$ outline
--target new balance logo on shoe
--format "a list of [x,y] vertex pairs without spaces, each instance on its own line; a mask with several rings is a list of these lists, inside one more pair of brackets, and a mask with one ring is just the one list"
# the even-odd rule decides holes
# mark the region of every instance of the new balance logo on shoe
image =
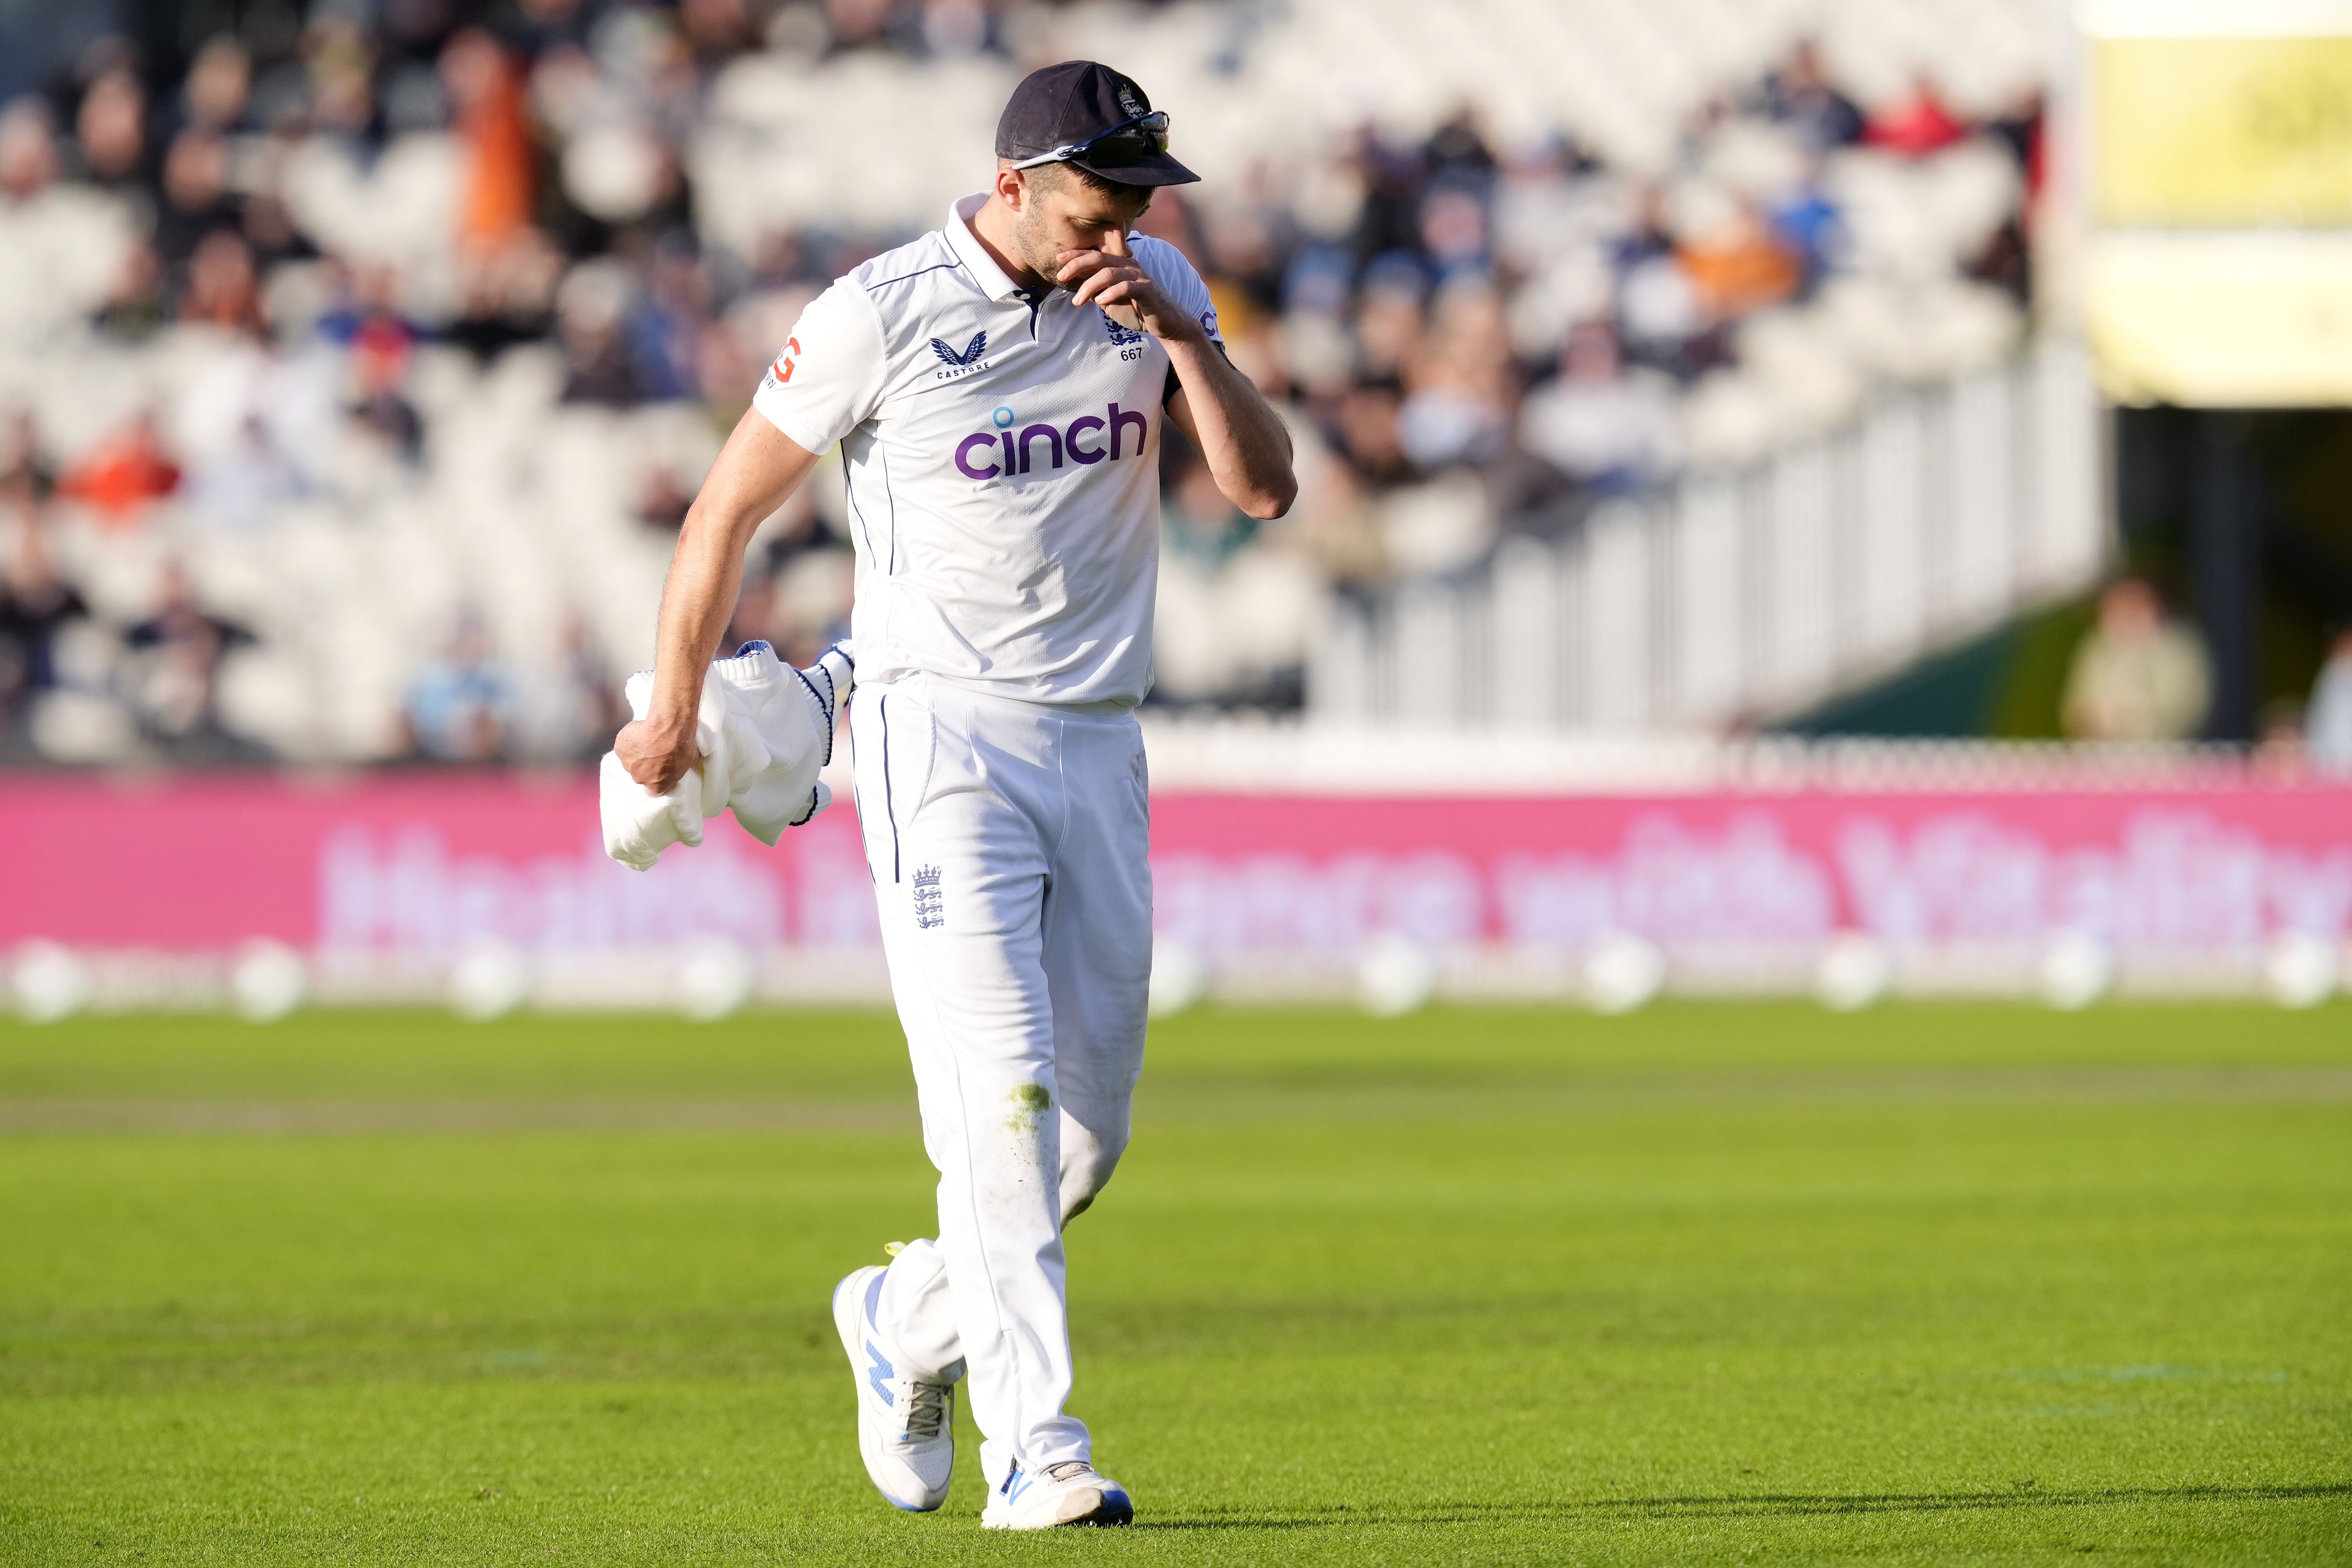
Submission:
[[835,1329],[852,1370],[856,1396],[858,1446],[869,1478],[885,1500],[906,1511],[930,1511],[944,1503],[953,1469],[952,1380],[963,1374],[961,1362],[933,1380],[922,1374],[901,1375],[891,1353],[884,1352],[876,1315],[886,1270],[877,1265],[854,1271],[835,1287],[832,1302]]
[[1098,1474],[1087,1460],[1065,1460],[1045,1466],[1033,1475],[1015,1461],[982,1513],[983,1529],[1022,1531],[1049,1529],[1067,1525],[1124,1526],[1133,1521],[1133,1503],[1123,1488]]

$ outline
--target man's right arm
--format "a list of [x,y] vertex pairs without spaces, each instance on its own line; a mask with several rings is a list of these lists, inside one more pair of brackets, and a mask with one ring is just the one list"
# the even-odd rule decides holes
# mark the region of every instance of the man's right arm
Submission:
[[705,675],[735,609],[746,550],[754,531],[806,479],[819,458],[791,438],[757,408],[747,409],[723,447],[684,521],[666,583],[659,614],[654,685],[646,718],[623,728],[614,747],[629,775],[653,794],[667,793],[697,761],[696,724]]

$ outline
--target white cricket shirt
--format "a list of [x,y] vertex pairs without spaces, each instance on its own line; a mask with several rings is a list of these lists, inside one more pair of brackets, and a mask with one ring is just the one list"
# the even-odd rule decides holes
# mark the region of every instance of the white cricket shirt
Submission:
[[[1160,518],[1157,454],[1171,365],[1161,343],[1053,288],[1034,302],[994,263],[968,227],[985,195],[954,203],[944,228],[861,265],[810,303],[761,384],[753,404],[782,432],[814,453],[842,444],[856,570],[852,627],[859,682],[889,683],[917,673],[979,692],[1046,703],[1134,706],[1149,690]],[[1156,239],[1129,237],[1140,267],[1221,343],[1208,289],[1178,249]]]

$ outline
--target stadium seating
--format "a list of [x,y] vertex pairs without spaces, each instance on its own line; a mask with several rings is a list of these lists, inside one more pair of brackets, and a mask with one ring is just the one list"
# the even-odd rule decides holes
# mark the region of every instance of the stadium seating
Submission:
[[[1164,697],[1179,703],[1295,708],[1336,603],[1465,571],[1536,519],[1785,451],[1856,420],[1885,387],[1944,384],[2006,362],[2023,338],[2028,248],[2036,100],[2056,29],[2054,0],[1295,0],[1291,5],[783,5],[757,39],[665,11],[585,6],[576,36],[511,37],[485,68],[460,39],[375,39],[374,117],[339,122],[329,20],[290,61],[255,60],[253,91],[221,125],[229,190],[211,210],[236,244],[167,255],[180,138],[210,135],[188,89],[155,95],[149,118],[164,185],[97,178],[75,143],[70,73],[0,120],[0,404],[30,410],[33,447],[13,459],[40,499],[1,504],[0,531],[44,530],[88,611],[9,701],[7,755],[59,761],[576,757],[604,743],[619,674],[646,662],[672,525],[793,313],[831,271],[937,222],[949,199],[982,183],[993,116],[1024,68],[1085,54],[1132,69],[1174,117],[1179,153],[1206,176],[1149,219],[1213,278],[1237,358],[1278,396],[1300,439],[1305,496],[1290,520],[1250,530],[1171,464],[1160,668]],[[830,472],[763,532],[742,625],[806,645],[840,619],[847,600]],[[160,655],[137,640],[180,563],[216,637],[194,722],[153,697]],[[538,140],[536,227],[484,217],[484,175],[506,123]],[[1547,437],[1529,423],[1580,328],[1609,393]],[[1579,472],[1577,418],[1636,421],[1625,463]],[[418,706],[436,680],[482,723],[449,728]],[[294,233],[273,247],[256,211],[275,202]]]

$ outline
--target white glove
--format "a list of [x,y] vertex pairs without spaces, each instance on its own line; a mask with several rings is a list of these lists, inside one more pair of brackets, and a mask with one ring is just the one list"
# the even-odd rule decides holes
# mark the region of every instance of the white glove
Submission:
[[[698,761],[667,795],[652,795],[629,776],[615,753],[606,752],[600,766],[600,804],[606,851],[614,860],[640,870],[649,868],[670,844],[700,845],[703,820],[731,808],[744,829],[772,847],[784,828],[806,822],[830,804],[831,791],[816,776],[829,760],[838,714],[853,685],[854,667],[847,645],[835,645],[805,671],[782,665],[764,640],[746,643],[732,658],[714,661],[706,676],[697,719]],[[625,688],[634,718],[644,719],[651,698],[651,671],[631,676]]]

